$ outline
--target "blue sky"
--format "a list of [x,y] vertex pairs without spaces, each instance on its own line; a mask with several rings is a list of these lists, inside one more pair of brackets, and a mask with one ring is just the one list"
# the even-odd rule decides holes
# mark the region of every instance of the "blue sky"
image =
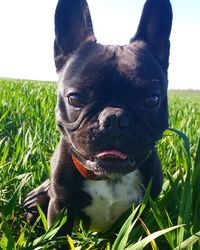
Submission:
[[[2,0],[0,3],[0,30],[1,34],[0,45],[0,77],[7,77],[33,79],[52,80],[57,80],[54,67],[53,56],[53,40],[54,36],[53,17],[57,0]],[[173,26],[171,37],[171,51],[169,73],[169,88],[177,89],[188,89],[186,88],[200,89],[200,0],[171,0],[174,15]],[[143,5],[146,0],[88,0],[89,5],[93,21],[94,29],[98,42],[106,44],[127,44],[129,40],[134,34],[137,28]]]

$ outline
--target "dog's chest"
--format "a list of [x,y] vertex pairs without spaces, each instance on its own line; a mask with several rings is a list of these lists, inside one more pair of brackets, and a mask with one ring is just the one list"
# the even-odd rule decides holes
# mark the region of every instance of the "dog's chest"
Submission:
[[139,171],[136,171],[124,176],[119,180],[115,181],[114,180],[110,181],[105,180],[99,181],[86,180],[84,183],[84,191],[90,195],[93,202],[87,207],[82,210],[90,219],[91,224],[90,225],[91,230],[99,231],[103,231],[108,229],[132,204],[137,204],[141,202],[143,198],[142,183],[141,177]]

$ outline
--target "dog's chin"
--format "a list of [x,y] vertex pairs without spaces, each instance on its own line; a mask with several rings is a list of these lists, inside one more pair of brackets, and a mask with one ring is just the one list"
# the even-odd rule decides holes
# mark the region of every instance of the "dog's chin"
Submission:
[[89,170],[93,172],[94,174],[100,178],[107,178],[112,179],[119,178],[122,176],[134,171],[136,168],[136,162],[130,158],[130,159],[123,160],[113,159],[108,160],[108,159],[102,160],[104,159],[94,159],[93,161],[89,160],[86,161],[85,167]]

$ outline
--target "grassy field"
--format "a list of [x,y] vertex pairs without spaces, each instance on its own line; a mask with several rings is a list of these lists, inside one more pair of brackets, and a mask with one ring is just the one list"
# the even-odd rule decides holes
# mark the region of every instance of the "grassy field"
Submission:
[[[200,92],[169,91],[169,100],[170,127],[174,129],[167,131],[157,145],[163,166],[163,170],[165,178],[162,192],[158,199],[153,202],[147,193],[143,204],[135,209],[127,212],[108,233],[100,234],[85,231],[81,224],[74,228],[73,234],[70,240],[71,248],[82,249],[118,250],[155,249],[166,250],[175,249],[200,250],[200,145],[199,141],[200,135]],[[65,239],[60,239],[56,241],[52,238],[59,226],[59,217],[54,227],[47,229],[45,217],[41,211],[40,217],[34,226],[30,227],[24,220],[22,206],[25,195],[49,176],[49,164],[50,158],[59,139],[59,133],[56,129],[54,111],[56,100],[56,87],[54,83],[47,83],[30,81],[2,80],[0,82],[0,249],[21,249],[25,250],[42,249],[51,249]]]

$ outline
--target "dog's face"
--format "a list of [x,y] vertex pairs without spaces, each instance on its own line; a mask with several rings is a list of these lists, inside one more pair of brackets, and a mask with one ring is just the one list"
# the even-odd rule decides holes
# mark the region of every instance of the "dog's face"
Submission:
[[167,91],[167,73],[169,54],[169,39],[172,18],[171,7],[168,0],[148,0],[145,5],[137,33],[128,46],[106,46],[97,43],[93,33],[92,25],[87,3],[83,0],[60,0],[56,9],[55,22],[56,37],[55,42],[55,61],[59,78],[58,88],[57,123],[69,145],[72,151],[77,157],[83,166],[101,178],[116,176],[128,173],[139,167],[144,160],[148,157],[156,142],[168,126]]

